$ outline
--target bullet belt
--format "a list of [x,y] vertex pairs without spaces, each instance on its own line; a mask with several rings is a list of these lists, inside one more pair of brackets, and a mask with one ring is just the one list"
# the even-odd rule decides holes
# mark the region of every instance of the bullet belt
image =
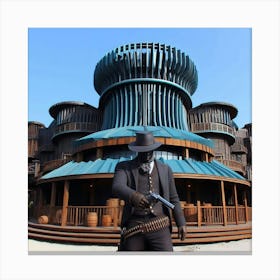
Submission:
[[122,237],[125,239],[139,233],[145,233],[154,232],[162,229],[169,226],[169,218],[166,216],[162,217],[160,217],[152,218],[151,221],[141,223],[129,229],[124,229],[122,232]]

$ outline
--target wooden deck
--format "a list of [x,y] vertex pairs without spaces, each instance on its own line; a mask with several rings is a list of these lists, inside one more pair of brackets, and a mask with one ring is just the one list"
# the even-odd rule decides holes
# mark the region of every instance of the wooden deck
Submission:
[[[28,225],[28,238],[33,239],[42,240],[63,243],[82,244],[116,245],[119,241],[120,235],[120,227],[96,227],[74,226],[65,226],[65,227],[47,224],[40,224],[29,222]],[[172,237],[174,245],[193,244],[217,242],[236,240],[252,238],[252,226],[250,221],[249,223],[236,225],[222,226],[217,225],[209,226],[187,226],[187,235],[185,241],[180,241],[177,237],[177,229],[175,226],[173,229]]]

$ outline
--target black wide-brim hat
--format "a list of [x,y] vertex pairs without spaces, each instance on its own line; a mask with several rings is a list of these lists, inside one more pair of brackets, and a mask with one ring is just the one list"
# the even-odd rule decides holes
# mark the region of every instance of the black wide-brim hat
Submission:
[[162,145],[160,142],[155,142],[154,137],[152,133],[148,131],[143,131],[139,132],[136,132],[136,141],[129,144],[128,147],[131,150],[137,152],[147,152],[152,151],[156,149]]

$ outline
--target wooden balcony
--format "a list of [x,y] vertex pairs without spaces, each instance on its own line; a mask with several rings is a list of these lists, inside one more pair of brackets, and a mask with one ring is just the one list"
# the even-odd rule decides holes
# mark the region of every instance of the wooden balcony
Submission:
[[231,149],[231,153],[243,153],[247,154],[248,152],[247,148],[243,145],[241,144],[235,143],[230,147]]
[[53,138],[58,135],[61,134],[69,132],[88,132],[88,133],[96,131],[99,129],[99,124],[97,123],[79,122],[72,122],[68,123],[62,124],[55,128]]
[[210,131],[216,132],[218,131],[226,133],[232,135],[234,138],[234,130],[230,126],[219,123],[191,123],[191,131],[195,133],[212,132]]
[[241,165],[243,164],[237,161],[231,160],[219,159],[215,159],[220,162],[226,166],[233,170],[241,173],[245,175],[246,173],[246,171],[245,166]]

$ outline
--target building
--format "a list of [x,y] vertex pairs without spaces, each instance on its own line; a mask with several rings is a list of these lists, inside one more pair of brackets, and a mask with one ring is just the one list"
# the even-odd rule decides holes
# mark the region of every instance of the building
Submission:
[[[123,45],[104,56],[96,66],[94,74],[94,86],[100,96],[99,107],[95,108],[87,104],[75,102],[62,102],[51,107],[49,112],[54,119],[49,128],[41,127],[37,133],[38,151],[34,157],[40,164],[40,171],[36,173],[36,187],[33,187],[34,206],[30,215],[36,221],[39,216],[39,223],[30,221],[29,226],[29,237],[62,241],[114,244],[118,241],[120,217],[124,202],[112,197],[111,186],[115,166],[120,161],[133,158],[135,154],[126,146],[135,139],[135,132],[141,130],[150,130],[162,145],[155,153],[157,158],[170,166],[173,171],[177,189],[187,221],[191,238],[186,238],[185,243],[231,240],[251,237],[251,183],[245,176],[250,158],[246,156],[249,150],[244,145],[249,135],[238,130],[233,121],[238,111],[233,105],[220,102],[206,103],[192,109],[192,98],[198,83],[197,71],[194,62],[183,52],[165,44],[144,43]],[[93,228],[88,227],[88,218],[92,212],[96,212],[96,223]],[[182,243],[174,235],[173,243]],[[248,131],[247,127],[242,130]]]

